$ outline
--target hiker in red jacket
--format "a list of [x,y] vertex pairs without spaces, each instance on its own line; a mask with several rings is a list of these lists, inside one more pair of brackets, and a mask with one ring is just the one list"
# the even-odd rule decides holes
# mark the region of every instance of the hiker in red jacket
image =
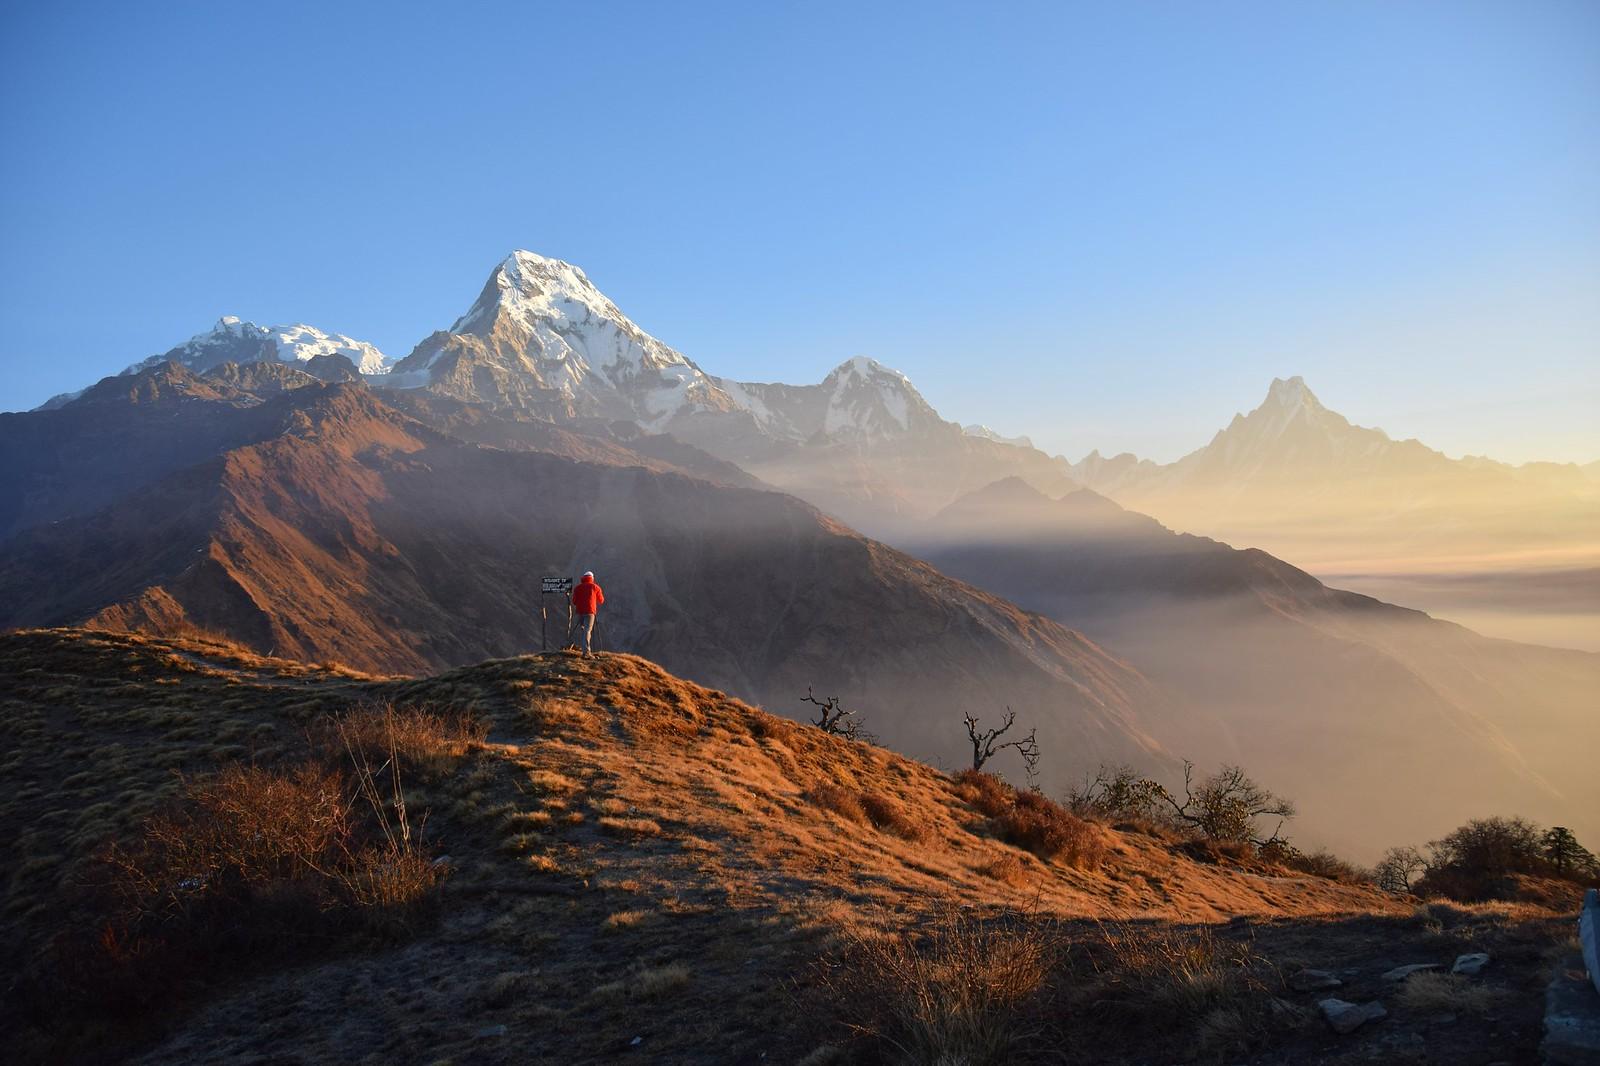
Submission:
[[582,638],[582,652],[585,657],[591,657],[592,635],[598,609],[604,602],[604,595],[602,589],[595,581],[593,571],[583,573],[580,583],[574,587],[571,596],[571,601],[576,617],[577,629]]

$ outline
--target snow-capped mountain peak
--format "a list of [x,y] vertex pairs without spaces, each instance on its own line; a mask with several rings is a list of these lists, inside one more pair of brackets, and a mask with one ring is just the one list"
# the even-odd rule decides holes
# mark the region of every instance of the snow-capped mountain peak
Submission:
[[508,321],[531,333],[542,323],[551,321],[576,323],[592,319],[605,319],[627,327],[630,331],[642,333],[612,302],[591,283],[582,269],[570,263],[524,250],[516,250],[498,264],[474,305],[450,327],[451,333],[486,333],[498,321]]
[[658,431],[684,410],[727,411],[734,405],[727,395],[691,361],[639,328],[573,264],[518,249],[497,264],[472,306],[446,331],[432,335],[399,363],[390,384],[401,386],[423,385],[466,399],[529,408],[547,417],[591,417],[634,420],[647,430]]
[[1005,444],[1030,448],[1034,447],[1030,437],[1025,435],[1015,436],[1006,436],[986,425],[978,424],[969,424],[962,427],[963,431],[966,435]]
[[904,374],[865,356],[857,356],[843,362],[827,375],[819,387],[828,400],[820,432],[828,438],[871,440],[896,436],[943,422]]
[[125,369],[122,374],[132,374],[169,360],[178,362],[193,372],[202,373],[226,362],[247,363],[265,360],[275,360],[292,364],[305,363],[319,356],[337,355],[349,359],[362,374],[383,375],[390,369],[390,360],[374,345],[340,334],[329,334],[304,323],[282,326],[260,326],[231,315],[222,317],[213,328],[166,352],[143,360]]

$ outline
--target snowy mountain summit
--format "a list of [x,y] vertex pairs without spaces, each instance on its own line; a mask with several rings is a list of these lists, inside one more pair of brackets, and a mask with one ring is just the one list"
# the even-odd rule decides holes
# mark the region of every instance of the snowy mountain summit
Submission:
[[632,421],[648,432],[670,432],[696,442],[731,442],[734,453],[772,443],[874,441],[902,435],[942,422],[902,374],[860,356],[840,364],[819,385],[801,386],[739,382],[716,377],[636,325],[573,264],[519,249],[496,266],[473,305],[448,330],[433,334],[397,365],[385,384],[398,387],[423,387],[464,400],[521,410],[552,419],[589,418]]
[[[260,326],[233,316],[222,316],[214,327],[167,351],[136,362],[118,373],[118,377],[130,376],[172,361],[199,375],[228,363],[247,364],[276,361],[298,367],[323,377],[358,373],[372,377],[388,374],[391,361],[374,345],[340,334],[329,334],[304,323],[282,326]],[[55,409],[81,396],[86,389],[51,397],[40,409]],[[335,367],[347,359],[350,367]]]
[[341,334],[328,334],[310,325],[260,326],[233,316],[223,316],[211,330],[197,335],[175,348],[132,365],[121,373],[132,374],[169,360],[176,361],[191,371],[202,373],[226,362],[247,363],[264,360],[275,360],[289,364],[306,363],[320,356],[341,356],[348,359],[361,374],[382,375],[389,370],[389,359],[373,345]]
[[519,249],[496,266],[473,305],[447,330],[433,334],[396,365],[390,384],[402,387],[422,386],[465,400],[521,409],[549,417],[583,417],[637,421],[646,429],[659,430],[685,410],[728,411],[732,403],[696,365],[634,324],[572,264]]

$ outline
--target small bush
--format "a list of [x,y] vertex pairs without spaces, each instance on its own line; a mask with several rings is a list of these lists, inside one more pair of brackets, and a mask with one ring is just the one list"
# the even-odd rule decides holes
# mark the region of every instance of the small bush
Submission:
[[1208,927],[1105,923],[1089,949],[1080,978],[1068,988],[1062,1010],[1084,1009],[1085,1027],[1074,1036],[1088,1046],[1104,1043],[1123,1044],[1149,1042],[1162,1060],[1187,1060],[1203,1054],[1244,1053],[1275,1029],[1297,1025],[1303,1018],[1271,994],[1279,979],[1272,967],[1246,944],[1223,941]]
[[1027,850],[1043,859],[1060,859],[1069,865],[1080,868],[1093,868],[1104,860],[1107,849],[1106,841],[1098,827],[1074,815],[1052,800],[1034,792],[1017,792],[1011,808],[992,820],[997,833],[1003,839]]
[[854,791],[832,783],[822,783],[806,791],[805,798],[814,805],[839,815],[847,820],[862,824],[868,824],[868,816],[862,805],[860,796]]
[[990,829],[1001,839],[1025,849],[1045,860],[1058,858],[1075,867],[1090,868],[1102,862],[1107,851],[1107,842],[1101,830],[1038,792],[1015,789],[994,775],[968,769],[955,775],[957,795],[990,818]]
[[1009,810],[1014,800],[1015,790],[996,775],[966,768],[955,775],[956,795],[986,816],[995,817]]
[[1004,852],[974,868],[982,875],[1003,883],[1016,886],[1026,883],[1027,875],[1023,862],[1013,852]]
[[147,820],[132,844],[110,843],[100,857],[94,882],[99,918],[93,940],[68,935],[58,946],[68,992],[91,998],[112,1010],[140,1009],[193,978],[236,969],[238,963],[290,949],[331,944],[358,928],[386,932],[407,926],[442,875],[411,829],[396,778],[377,779],[365,763],[341,771],[310,763],[281,771],[240,765],[203,778],[181,779],[178,797],[165,810]]
[[860,804],[867,818],[874,827],[909,841],[921,840],[927,834],[924,826],[912,819],[902,807],[887,797],[863,793],[860,797]]
[[1283,857],[1283,864],[1294,870],[1341,883],[1348,884],[1372,883],[1374,874],[1323,849],[1310,853],[1303,853],[1291,848],[1291,853]]
[[892,1060],[907,1063],[958,1063],[982,1066],[1009,1062],[1042,1042],[1041,999],[1062,948],[1052,928],[1026,923],[989,922],[952,910],[937,915],[920,934],[891,937],[852,935],[838,960],[819,968],[819,985],[833,1000],[842,1022],[855,1034],[879,1046]]
[[324,720],[314,734],[321,747],[337,756],[347,751],[362,755],[375,765],[391,755],[404,767],[425,777],[435,776],[448,771],[468,752],[484,743],[489,728],[486,722],[461,712],[441,712],[382,703],[359,705],[336,717]]

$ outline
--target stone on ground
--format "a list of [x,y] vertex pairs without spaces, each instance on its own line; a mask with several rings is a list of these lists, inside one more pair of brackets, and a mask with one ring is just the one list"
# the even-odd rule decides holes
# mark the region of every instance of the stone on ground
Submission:
[[1335,1032],[1342,1034],[1350,1033],[1369,1021],[1381,1019],[1387,1016],[1387,1012],[1381,1003],[1374,1001],[1362,1004],[1356,1004],[1330,997],[1319,1002],[1318,1006],[1324,1018]]
[[1491,960],[1491,956],[1487,953],[1471,953],[1458,956],[1452,967],[1451,973],[1467,976],[1478,976]]
[[1298,972],[1290,977],[1289,984],[1293,990],[1303,992],[1315,991],[1340,987],[1344,982],[1330,971],[1310,969],[1306,969]]
[[1394,968],[1384,973],[1381,977],[1383,981],[1393,983],[1404,981],[1415,973],[1440,969],[1440,964],[1432,963],[1425,964],[1410,964]]

